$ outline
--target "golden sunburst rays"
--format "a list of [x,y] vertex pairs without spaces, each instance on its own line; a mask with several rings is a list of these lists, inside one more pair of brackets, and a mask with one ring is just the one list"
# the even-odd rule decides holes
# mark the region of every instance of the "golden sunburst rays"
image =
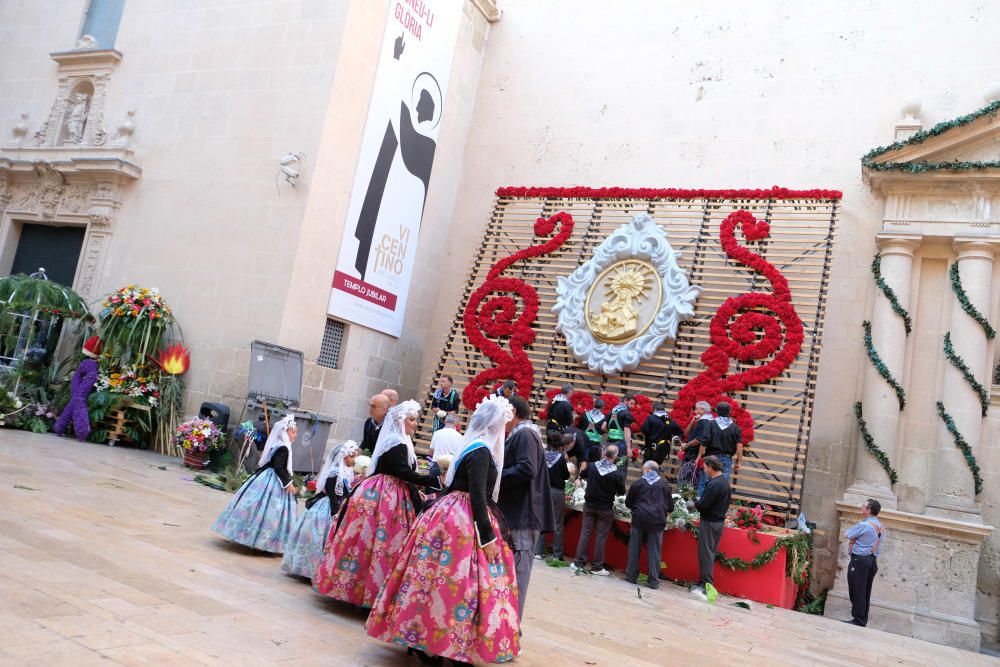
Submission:
[[606,297],[613,298],[623,302],[639,301],[647,296],[649,286],[647,272],[643,264],[636,262],[628,262],[614,270],[614,274],[607,282],[605,288]]

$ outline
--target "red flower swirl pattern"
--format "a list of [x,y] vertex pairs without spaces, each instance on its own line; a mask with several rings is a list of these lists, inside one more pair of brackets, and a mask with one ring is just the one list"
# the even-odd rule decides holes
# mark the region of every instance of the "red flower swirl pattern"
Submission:
[[[687,424],[696,402],[704,400],[713,405],[724,400],[732,405],[732,417],[741,428],[743,443],[750,443],[754,437],[754,419],[730,394],[779,376],[797,359],[804,341],[803,325],[793,306],[787,280],[775,266],[737,242],[734,230],[738,223],[747,242],[768,238],[771,229],[767,222],[756,220],[749,211],[739,210],[729,215],[721,224],[720,243],[729,257],[764,275],[772,285],[773,293],[749,292],[727,299],[712,318],[710,325],[710,337],[712,344],[700,357],[707,368],[681,388],[670,415],[679,423]],[[730,359],[746,362],[765,359],[773,355],[772,360],[728,376]]]
[[[539,302],[537,291],[524,280],[499,275],[517,261],[550,253],[561,246],[572,235],[573,217],[565,212],[560,212],[548,218],[539,217],[533,226],[536,236],[549,236],[560,225],[558,232],[548,241],[525,248],[499,261],[488,273],[486,279],[471,295],[464,312],[463,321],[466,336],[475,348],[491,360],[494,365],[478,373],[463,391],[463,405],[471,412],[490,392],[490,388],[500,381],[513,378],[522,392],[527,393],[533,384],[533,366],[524,348],[534,342],[535,336],[533,325],[537,317]],[[508,349],[503,348],[497,341],[508,338]]]

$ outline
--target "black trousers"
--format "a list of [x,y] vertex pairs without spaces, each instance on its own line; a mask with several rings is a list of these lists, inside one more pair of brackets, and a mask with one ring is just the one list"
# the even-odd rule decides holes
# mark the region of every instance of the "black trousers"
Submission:
[[658,588],[660,571],[661,551],[664,529],[654,530],[644,530],[632,524],[628,549],[628,558],[625,572],[626,580],[635,584],[638,578],[642,546],[646,544],[648,565],[647,572],[647,586],[651,588]]
[[852,616],[855,622],[862,626],[866,626],[868,621],[872,587],[874,579],[878,570],[876,557],[872,555],[865,556],[851,555],[847,576],[849,595],[852,605]]
[[724,521],[713,522],[702,519],[699,530],[698,543],[698,554],[701,584],[714,584],[713,574],[717,548],[722,536],[724,527]]

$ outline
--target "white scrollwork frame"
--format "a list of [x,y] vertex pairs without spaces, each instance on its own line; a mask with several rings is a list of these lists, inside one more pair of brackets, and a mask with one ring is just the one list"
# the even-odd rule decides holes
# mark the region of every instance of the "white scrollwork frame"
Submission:
[[[558,317],[557,328],[565,337],[569,351],[592,371],[613,375],[632,370],[645,360],[651,358],[667,338],[675,339],[680,322],[694,316],[694,305],[703,288],[690,285],[687,277],[677,263],[679,256],[669,243],[666,232],[647,214],[639,214],[607,237],[595,250],[592,258],[579,267],[569,277],[559,276],[557,282],[557,298],[552,310]],[[611,265],[626,259],[640,259],[648,261],[656,270],[661,280],[662,303],[652,323],[642,335],[620,344],[602,342],[593,336],[587,324],[587,298],[590,288],[599,275]]]

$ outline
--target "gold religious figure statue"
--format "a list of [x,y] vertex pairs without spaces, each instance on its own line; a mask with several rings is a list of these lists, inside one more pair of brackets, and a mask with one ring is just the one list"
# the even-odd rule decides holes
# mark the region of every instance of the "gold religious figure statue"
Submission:
[[[660,307],[662,293],[658,274],[652,266],[642,260],[626,260],[610,266],[594,281],[587,299],[587,325],[596,339],[611,343],[625,342],[640,335],[648,328]],[[598,304],[596,300],[599,296],[604,296]]]

